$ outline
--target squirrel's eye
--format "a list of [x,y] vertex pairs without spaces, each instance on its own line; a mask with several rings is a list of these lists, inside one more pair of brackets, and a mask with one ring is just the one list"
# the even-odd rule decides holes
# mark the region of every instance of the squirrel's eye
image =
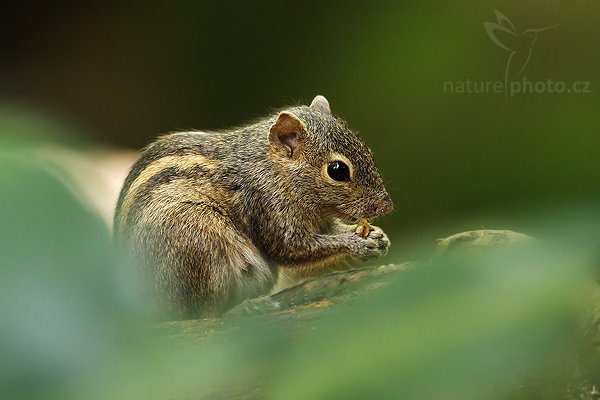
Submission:
[[344,163],[340,161],[333,161],[328,163],[327,172],[332,179],[336,181],[350,181],[350,171],[348,166]]

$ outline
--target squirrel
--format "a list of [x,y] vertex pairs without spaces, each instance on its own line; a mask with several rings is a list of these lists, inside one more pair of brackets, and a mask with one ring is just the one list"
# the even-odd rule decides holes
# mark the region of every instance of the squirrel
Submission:
[[333,266],[345,260],[375,258],[386,254],[390,243],[385,233],[379,227],[371,226],[362,235],[356,231],[357,223],[392,211],[393,205],[374,162],[372,151],[342,120],[332,114],[328,101],[322,96],[316,96],[310,105],[292,107],[268,116],[250,125],[219,132],[176,132],[161,137],[145,148],[124,182],[117,204],[114,219],[114,237],[118,248],[147,274],[150,286],[159,300],[158,308],[171,318],[186,319],[219,315],[245,299],[267,294],[274,285],[281,268],[296,277],[315,276],[331,270]]

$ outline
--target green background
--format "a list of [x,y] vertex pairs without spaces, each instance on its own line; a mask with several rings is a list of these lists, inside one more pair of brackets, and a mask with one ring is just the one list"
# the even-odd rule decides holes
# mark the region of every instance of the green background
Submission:
[[[393,230],[397,249],[411,237],[433,230],[432,236],[442,236],[461,229],[510,227],[535,232],[535,228],[514,215],[515,207],[551,207],[582,201],[597,201],[600,190],[598,73],[600,69],[599,24],[600,2],[579,0],[566,3],[558,1],[450,2],[275,2],[105,2],[101,7],[74,3],[41,4],[30,8],[17,5],[5,7],[3,72],[0,77],[2,103],[48,114],[76,126],[75,132],[98,143],[139,148],[159,134],[176,129],[218,129],[238,125],[286,104],[308,103],[316,93],[326,95],[334,111],[349,121],[372,147],[396,206],[395,213],[379,222],[388,230]],[[496,93],[462,94],[444,93],[444,81],[502,81],[508,52],[495,45],[484,31],[483,22],[496,22],[495,8],[507,16],[519,33],[527,29],[559,25],[539,34],[524,76],[531,81],[588,81],[591,93],[521,94],[508,98]]]

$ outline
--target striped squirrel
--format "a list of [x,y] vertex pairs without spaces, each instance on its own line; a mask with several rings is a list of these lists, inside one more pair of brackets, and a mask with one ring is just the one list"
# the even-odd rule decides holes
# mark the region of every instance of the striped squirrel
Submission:
[[357,222],[391,211],[392,203],[375,165],[371,151],[343,121],[332,114],[327,99],[317,95],[310,105],[288,108],[247,126],[220,132],[179,132],[160,137],[146,148],[132,168],[122,188],[115,212],[114,233],[117,245],[147,276],[159,302],[158,307],[170,317],[180,319],[217,315],[245,299],[268,293],[278,276],[280,267],[295,277],[315,276],[331,270],[335,265],[348,259],[368,259],[386,254],[390,241],[381,229],[373,226],[363,236],[355,232]]

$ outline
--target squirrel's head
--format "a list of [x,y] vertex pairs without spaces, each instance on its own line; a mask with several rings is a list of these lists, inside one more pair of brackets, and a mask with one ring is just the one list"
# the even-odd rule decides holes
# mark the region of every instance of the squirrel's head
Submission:
[[316,96],[310,106],[296,107],[280,112],[269,131],[270,155],[278,160],[277,164],[296,193],[306,198],[307,202],[325,217],[333,217],[348,221],[372,218],[392,210],[392,201],[386,190],[375,164],[371,150],[354,132],[349,129],[346,123],[332,114],[327,100],[322,96]]

